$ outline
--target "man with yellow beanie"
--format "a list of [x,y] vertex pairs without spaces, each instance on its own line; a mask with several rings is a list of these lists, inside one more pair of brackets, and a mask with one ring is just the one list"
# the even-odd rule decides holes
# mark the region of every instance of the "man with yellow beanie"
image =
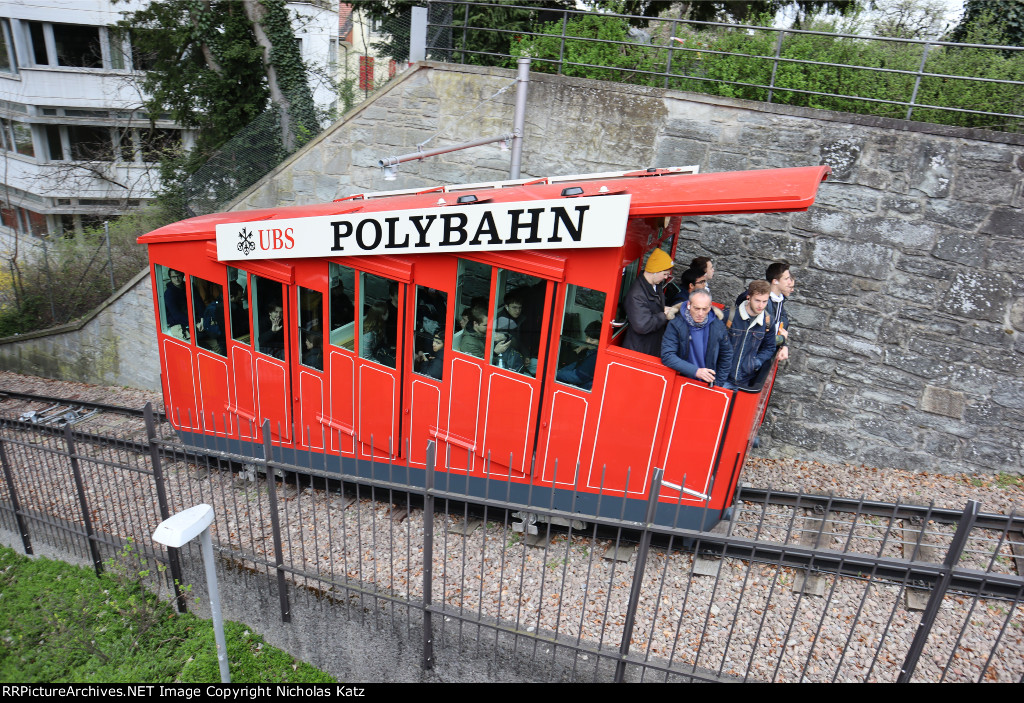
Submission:
[[670,277],[673,264],[671,257],[661,249],[655,249],[648,258],[643,274],[635,280],[627,294],[625,306],[629,326],[622,347],[655,356],[660,356],[662,338],[668,321],[672,320],[678,312],[677,308],[666,306],[663,285]]

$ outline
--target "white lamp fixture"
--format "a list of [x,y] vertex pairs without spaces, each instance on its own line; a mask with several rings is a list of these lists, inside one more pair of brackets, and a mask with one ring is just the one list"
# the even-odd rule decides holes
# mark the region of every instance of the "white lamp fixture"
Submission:
[[214,628],[221,679],[222,683],[230,683],[226,646],[220,605],[211,535],[209,528],[214,518],[213,508],[207,504],[200,504],[180,512],[162,522],[153,533],[154,541],[167,547],[180,548],[197,536],[201,536],[201,543],[210,599],[210,605]]

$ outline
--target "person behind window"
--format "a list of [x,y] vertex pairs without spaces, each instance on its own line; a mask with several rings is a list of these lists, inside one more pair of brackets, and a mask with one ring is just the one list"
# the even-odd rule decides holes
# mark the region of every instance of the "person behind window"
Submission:
[[390,366],[394,366],[394,358],[387,341],[388,319],[390,312],[388,304],[383,302],[377,302],[372,304],[364,319],[363,324],[362,336],[360,342],[360,357],[373,360]]
[[332,330],[337,329],[355,320],[355,308],[353,302],[345,291],[344,282],[340,276],[331,280],[330,300],[331,310],[330,308]]
[[597,346],[601,331],[601,322],[596,320],[588,324],[584,331],[585,343],[574,348],[578,360],[557,371],[556,380],[563,383],[577,386],[587,391],[591,390],[594,378],[597,354]]
[[415,357],[417,373],[441,380],[443,375],[444,361],[443,357],[444,347],[444,329],[439,327],[435,331],[432,338],[432,348],[431,352],[417,352]]
[[385,321],[387,323],[384,329],[387,346],[392,350],[396,349],[397,343],[398,308],[399,286],[398,282],[389,281],[389,300],[387,304],[388,310],[388,315]]
[[281,303],[274,302],[269,306],[268,315],[268,320],[263,327],[264,331],[259,335],[259,352],[284,360],[284,345],[283,307]]
[[480,358],[484,358],[485,344],[485,339],[487,332],[488,317],[486,307],[473,307],[470,312],[470,320],[459,341],[459,351]]
[[502,310],[497,315],[495,323],[495,329],[502,331],[510,331],[514,333],[518,326],[523,310],[524,304],[522,291],[518,289],[514,289],[506,293]]
[[323,371],[323,337],[321,333],[317,331],[309,331],[304,333],[304,345],[302,359],[302,363],[306,366]]
[[231,321],[232,337],[236,339],[246,338],[249,333],[249,322],[245,289],[236,281],[229,281],[229,300]]
[[521,353],[517,350],[514,337],[510,332],[495,332],[493,342],[493,348],[492,365],[518,373],[525,373],[526,363]]
[[184,275],[180,270],[168,269],[168,278],[163,295],[167,329],[167,333],[184,340],[189,340],[189,331],[186,294],[184,283]]
[[197,342],[203,347],[221,355],[225,354],[225,344],[224,315],[221,285],[208,285],[207,292],[211,299],[205,305],[201,318],[196,321]]

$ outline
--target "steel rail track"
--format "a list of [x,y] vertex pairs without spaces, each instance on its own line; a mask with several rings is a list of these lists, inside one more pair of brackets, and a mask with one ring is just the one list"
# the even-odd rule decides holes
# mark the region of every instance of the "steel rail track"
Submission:
[[[726,557],[772,562],[786,567],[853,576],[869,574],[906,585],[934,583],[941,575],[942,565],[860,554],[835,552],[790,544],[771,544],[756,540],[684,530],[676,535],[700,545],[700,551]],[[808,510],[820,515],[831,512],[875,515],[893,519],[955,523],[964,517],[962,511],[922,505],[908,505],[844,497],[801,494],[742,485],[737,491],[736,502],[776,505]],[[950,585],[957,591],[1019,600],[1024,586],[1020,577],[958,570]],[[141,418],[145,412],[127,407],[0,390],[0,400],[6,397],[49,403],[71,404]],[[1024,532],[1024,516],[989,513],[977,513],[974,528],[1013,532]],[[0,418],[0,427],[63,436],[65,429],[11,418]],[[263,460],[182,446],[187,454],[236,461],[244,460],[259,465]],[[78,441],[110,443],[110,437],[73,428],[72,434]],[[142,452],[149,451],[150,443],[123,438],[116,441],[119,446]],[[465,500],[465,496],[434,488],[434,497],[452,500]],[[283,470],[320,474],[305,467],[292,467],[275,460],[274,465]],[[178,451],[175,443],[162,439],[157,443],[172,452]],[[495,507],[512,508],[502,501],[484,500]],[[386,488],[401,489],[401,485],[388,483]],[[162,413],[156,416],[161,423],[167,420]],[[344,481],[346,477],[323,475]]]
[[[962,516],[962,511],[923,505],[897,504],[882,501],[835,496],[812,495],[741,485],[737,491],[736,500],[749,503],[779,505],[827,512],[860,513],[897,519],[922,520],[933,520],[940,523],[955,524]],[[144,410],[85,401],[4,390],[0,390],[0,400],[6,397],[56,404],[75,405],[140,418],[144,416]],[[981,512],[975,526],[980,529],[1006,530],[1024,533],[1024,515],[1009,515]],[[9,418],[0,418],[0,425],[47,431],[54,434],[64,434],[62,429]],[[76,438],[95,441],[110,440],[105,436],[77,429],[72,432]],[[117,440],[120,444],[141,450],[149,446],[146,441]],[[168,420],[166,414],[154,410],[155,419],[162,423]],[[243,459],[255,463],[260,460],[226,454],[224,458]],[[194,450],[198,453],[219,454],[215,452]],[[301,471],[309,470],[302,467],[295,468]]]
[[[964,511],[923,505],[894,504],[880,501],[833,496],[811,495],[742,486],[737,492],[736,500],[751,503],[788,506],[826,512],[857,513],[897,519],[933,521],[948,524],[957,523],[962,517]],[[991,513],[979,513],[975,525],[977,529],[1006,530],[1013,532],[1024,532],[1024,515]]]
[[[144,410],[115,405],[105,404],[88,401],[33,394],[7,390],[0,390],[0,400],[8,397],[54,404],[77,406],[139,418],[144,417]],[[153,410],[158,422],[166,421],[166,415],[161,411]]]

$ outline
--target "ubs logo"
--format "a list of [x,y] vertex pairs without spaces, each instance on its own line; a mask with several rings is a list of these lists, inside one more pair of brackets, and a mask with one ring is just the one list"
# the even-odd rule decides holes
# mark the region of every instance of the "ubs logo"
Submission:
[[257,247],[253,240],[254,232],[248,231],[244,226],[239,233],[239,238],[240,240],[237,246],[238,251],[247,256]]

